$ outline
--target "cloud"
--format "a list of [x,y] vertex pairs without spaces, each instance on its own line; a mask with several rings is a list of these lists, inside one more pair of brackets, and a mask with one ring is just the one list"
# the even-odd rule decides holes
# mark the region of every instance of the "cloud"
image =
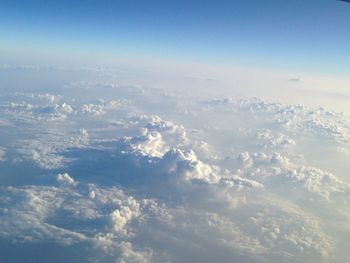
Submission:
[[86,147],[89,143],[89,135],[86,129],[81,129],[72,133],[68,134],[64,132],[60,133],[55,132],[53,133],[47,132],[49,133],[44,134],[37,139],[37,138],[25,140],[21,140],[17,142],[18,146],[18,152],[22,154],[22,157],[26,160],[30,160],[40,167],[46,169],[53,169],[63,167],[70,162],[70,159],[63,156],[61,153],[65,151],[70,148],[82,148]]
[[105,114],[104,107],[102,105],[90,104],[83,104],[81,107],[80,111],[84,114],[91,114],[97,116],[99,116]]
[[41,102],[36,101],[39,98],[41,99],[41,97],[34,97],[34,101],[30,102],[23,101],[15,102],[11,102],[0,106],[0,110],[5,116],[9,116],[11,121],[11,117],[17,119],[16,121],[21,121],[25,123],[32,123],[44,121],[63,121],[70,114],[74,112],[72,106],[64,102],[59,104],[54,103],[57,99],[53,97],[49,97],[47,101]]
[[[210,184],[221,184],[227,186],[236,186],[236,185],[253,187],[254,186],[261,187],[259,183],[230,174],[228,171],[222,171],[219,167],[207,164],[199,160],[193,149],[188,149],[189,145],[183,143],[187,141],[185,134],[184,128],[180,126],[175,126],[169,123],[165,125],[154,125],[154,122],[146,124],[146,128],[141,129],[141,135],[133,137],[126,137],[121,139],[117,144],[117,148],[120,158],[131,166],[139,167],[140,171],[145,176],[155,177],[158,182],[167,181],[176,185],[198,182]],[[173,148],[167,144],[163,138],[163,134],[169,137],[169,134],[180,135],[176,145],[171,139],[170,144],[177,148]],[[158,123],[162,123],[157,117]],[[181,127],[179,132],[177,127]],[[148,131],[149,128],[154,131]]]
[[328,200],[332,199],[333,196],[341,194],[345,198],[350,199],[350,185],[344,182],[339,179],[334,175],[330,173],[322,171],[321,169],[305,167],[301,167],[294,170],[289,170],[285,175],[285,180],[289,181],[295,185],[301,185],[307,192],[313,193],[322,197]]
[[[346,116],[323,108],[309,108],[303,105],[286,105],[255,98],[242,99],[238,98],[202,99],[201,94],[140,87],[123,87],[114,84],[92,82],[72,83],[54,93],[19,93],[0,98],[0,111],[4,122],[14,124],[1,129],[0,135],[7,139],[1,142],[0,167],[1,182],[0,187],[0,242],[8,246],[0,250],[10,261],[23,262],[28,256],[43,247],[51,252],[34,258],[52,262],[233,262],[335,262],[345,258],[346,250],[338,245],[347,242],[350,229],[346,225],[349,219],[349,185],[337,172],[345,163],[335,157],[339,162],[328,167],[323,158],[330,153],[341,155],[349,145],[349,121]],[[12,184],[4,179],[21,174],[26,180]],[[76,95],[75,90],[89,89],[82,95]]]
[[[88,251],[101,259],[111,257],[120,262],[162,262],[167,258],[178,262],[192,258],[209,262],[215,257],[229,263],[233,258],[243,258],[258,262],[259,256],[270,254],[270,259],[288,259],[288,255],[293,256],[303,255],[312,258],[327,258],[332,250],[332,245],[322,232],[317,221],[313,219],[294,206],[283,203],[279,204],[274,201],[261,200],[257,201],[252,197],[234,208],[229,208],[223,199],[220,209],[208,206],[200,206],[195,202],[189,201],[182,205],[163,204],[151,199],[137,199],[114,187],[102,187],[80,183],[74,186],[64,184],[58,188],[54,187],[36,186],[21,188],[0,188],[2,197],[5,193],[7,198],[0,201],[1,234],[2,240],[11,239],[19,248],[27,243],[40,246],[44,242],[54,242],[58,247],[75,246],[89,247]],[[88,255],[81,254],[81,259]]]
[[5,149],[1,148],[0,149],[0,161],[4,161],[5,159],[6,154]]
[[64,173],[62,174],[58,174],[57,179],[58,182],[68,185],[74,185],[76,184],[74,179],[71,177],[70,177],[68,173]]
[[278,153],[270,155],[263,153],[254,153],[242,152],[237,158],[241,166],[239,170],[239,174],[257,181],[273,192],[277,192],[281,195],[293,195],[302,202],[313,203],[316,208],[316,202],[324,206],[326,201],[332,203],[336,203],[343,202],[347,203],[350,197],[350,185],[343,181],[333,174],[314,167],[299,166],[284,156]]
[[162,136],[159,132],[155,131],[151,132],[146,128],[141,130],[141,135],[136,137],[125,137],[121,140],[120,144],[122,145],[123,149],[123,153],[133,153],[136,155],[155,157],[159,157],[163,156],[168,149],[164,141]]
[[[8,198],[0,201],[1,213],[1,240],[7,240],[15,244],[19,249],[29,244],[34,247],[43,245],[41,243],[52,242],[56,247],[78,246],[87,247],[102,257],[113,257],[121,262],[150,262],[151,254],[147,251],[136,251],[128,240],[128,235],[124,230],[137,209],[138,203],[131,198],[124,195],[120,190],[112,189],[106,191],[94,189],[97,193],[94,199],[86,197],[86,189],[71,188],[61,187],[63,188],[47,187],[1,188],[1,195],[6,194]],[[67,173],[57,177],[68,179]],[[95,224],[95,230],[91,232],[89,228]],[[87,260],[88,254],[79,258]],[[51,255],[53,261],[55,255]]]
[[288,79],[288,81],[294,83],[298,83],[303,82],[303,79],[302,78],[294,77],[296,78],[292,78]]
[[292,147],[296,145],[296,141],[281,133],[274,134],[270,129],[262,129],[257,132],[256,137],[257,140],[260,141],[261,146],[265,148],[281,148]]

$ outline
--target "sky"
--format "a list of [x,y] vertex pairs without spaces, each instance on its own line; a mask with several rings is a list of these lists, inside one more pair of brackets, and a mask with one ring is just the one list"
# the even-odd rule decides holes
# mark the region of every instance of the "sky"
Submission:
[[235,0],[207,1],[165,1],[157,0],[147,1],[135,0],[123,1],[117,0],[99,1],[95,0],[77,1],[36,1],[2,0],[0,11],[0,45],[1,51],[0,60],[6,63],[24,61],[26,57],[36,61],[53,58],[55,54],[79,61],[87,54],[102,57],[110,56],[137,58],[141,57],[167,60],[188,61],[250,67],[298,70],[347,75],[350,64],[348,48],[350,43],[350,4],[333,0],[291,0],[287,1],[269,0],[239,1]]
[[291,263],[348,263],[350,242],[350,56],[350,4],[334,0],[279,0],[232,1],[160,0],[137,1],[67,0],[47,1],[0,0],[0,261],[8,262],[175,263],[192,262]]

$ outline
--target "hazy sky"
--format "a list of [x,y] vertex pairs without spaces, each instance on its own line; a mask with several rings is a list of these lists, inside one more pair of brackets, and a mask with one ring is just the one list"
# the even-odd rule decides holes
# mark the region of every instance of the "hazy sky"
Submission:
[[110,0],[0,0],[0,262],[26,262],[180,263],[184,262],[257,263],[275,262],[282,263],[350,263],[350,227],[350,3],[334,0]]
[[184,60],[247,66],[300,70],[346,74],[350,65],[350,33],[350,4],[332,0],[264,0],[240,1],[236,0],[204,1],[195,0],[189,1],[178,0],[174,1],[160,0],[143,1],[139,0],[107,0],[103,1],[91,0],[80,1],[72,0],[51,1],[37,0],[2,0],[0,11],[0,45],[1,51],[0,59],[6,62],[20,58],[25,53],[36,53],[43,57],[59,52],[67,53],[78,52],[82,53],[137,57],[153,57],[167,59]]

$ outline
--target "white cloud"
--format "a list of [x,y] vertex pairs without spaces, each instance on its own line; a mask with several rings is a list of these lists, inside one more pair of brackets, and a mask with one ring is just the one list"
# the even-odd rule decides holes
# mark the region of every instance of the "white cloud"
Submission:
[[141,135],[136,137],[124,137],[121,142],[125,149],[122,151],[128,152],[132,152],[138,155],[146,156],[159,157],[163,156],[168,149],[164,141],[162,136],[159,132],[155,131],[151,132],[146,128],[141,130]]
[[[112,256],[119,262],[164,262],[160,259],[172,257],[176,261],[190,259],[180,253],[191,253],[194,259],[201,259],[205,262],[210,262],[206,257],[213,253],[225,262],[244,255],[246,259],[260,257],[269,254],[270,259],[287,259],[286,255],[299,256],[305,254],[311,258],[327,258],[333,249],[331,243],[320,229],[319,223],[295,207],[284,203],[277,205],[275,201],[250,198],[234,208],[225,206],[226,200],[222,201],[220,209],[208,206],[197,206],[195,201],[188,200],[185,205],[163,205],[149,199],[137,200],[114,187],[102,188],[95,185],[80,185],[77,189],[64,186],[59,188],[42,186],[21,188],[2,188],[0,192],[8,197],[0,201],[1,235],[3,240],[9,238],[18,244],[39,244],[49,240],[60,246],[82,245],[88,246],[91,252],[98,253],[100,258]],[[94,190],[94,199],[89,197]],[[202,255],[198,252],[203,251]]]
[[89,135],[86,129],[81,129],[79,130],[68,134],[64,132],[60,133],[56,131],[52,132],[48,131],[48,133],[41,135],[40,138],[36,138],[28,140],[22,140],[18,142],[18,152],[23,155],[24,159],[31,160],[35,163],[40,167],[47,169],[53,169],[62,167],[71,161],[69,159],[61,154],[70,148],[82,148],[86,147],[89,143]]
[[256,137],[257,139],[264,148],[281,148],[292,147],[296,145],[296,141],[281,133],[273,134],[272,130],[266,129],[262,129],[257,132]]
[[70,177],[68,173],[64,173],[62,174],[58,174],[57,179],[58,182],[68,185],[74,185],[76,184],[74,179],[71,176]]
[[329,200],[332,198],[332,195],[337,195],[342,194],[344,198],[350,199],[350,185],[340,180],[334,175],[316,168],[301,167],[294,170],[290,170],[286,172],[285,176],[286,180],[291,182],[296,185],[300,185],[309,192],[320,196]]
[[100,99],[98,103],[84,103],[84,104],[80,106],[80,111],[79,109],[78,114],[92,115],[95,116],[101,116],[105,115],[108,111],[114,111],[120,109],[122,109],[125,105],[129,103],[128,100],[120,100],[114,99],[106,101],[102,99]]
[[89,103],[91,104],[83,104],[80,109],[80,111],[84,114],[89,114],[97,116],[104,115],[106,113],[103,106],[102,105],[94,104]]
[[[48,244],[62,253],[67,253],[67,261],[76,261],[73,251],[79,251],[78,260],[85,262],[285,262],[340,262],[348,252],[337,244],[346,244],[350,230],[346,225],[350,212],[349,185],[336,171],[347,171],[340,166],[348,167],[342,160],[325,170],[324,160],[329,153],[345,152],[349,147],[350,130],[349,119],[344,115],[321,108],[311,108],[301,105],[288,105],[256,99],[238,99],[234,98],[212,99],[196,93],[138,87],[93,82],[73,83],[59,90],[61,95],[46,93],[22,93],[0,98],[0,110],[3,122],[15,124],[0,129],[0,136],[4,136],[0,150],[0,173],[0,241],[14,247],[18,253]],[[8,180],[8,170],[13,177],[19,172],[25,179],[19,182]],[[83,96],[77,95],[82,89],[89,89]]]

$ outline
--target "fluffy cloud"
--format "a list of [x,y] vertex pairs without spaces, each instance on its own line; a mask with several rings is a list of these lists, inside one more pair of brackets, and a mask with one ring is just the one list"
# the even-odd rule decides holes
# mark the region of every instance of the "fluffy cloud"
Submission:
[[70,177],[68,173],[64,173],[62,174],[58,174],[57,179],[58,182],[68,185],[74,185],[76,184],[74,179],[71,177]]
[[332,199],[333,196],[340,195],[344,198],[347,198],[349,201],[350,193],[350,185],[342,181],[334,175],[316,168],[301,167],[294,170],[289,170],[284,174],[285,180],[290,182],[296,186],[294,187],[300,186],[309,192],[315,194],[324,198],[328,200]]
[[87,146],[89,142],[89,137],[88,133],[86,129],[80,129],[79,131],[69,134],[64,133],[66,132],[58,133],[49,133],[41,135],[40,138],[36,139],[22,140],[18,142],[18,150],[22,155],[25,160],[31,160],[40,167],[47,169],[52,169],[62,167],[71,160],[65,157],[61,153],[65,151],[70,148],[82,148]]
[[120,143],[123,148],[123,153],[132,153],[136,155],[156,157],[160,157],[164,155],[164,154],[168,149],[164,141],[162,136],[159,132],[155,131],[151,132],[146,128],[141,130],[141,135],[136,137],[124,137]]
[[105,111],[103,106],[102,105],[94,104],[83,104],[81,107],[80,111],[84,114],[91,114],[97,116],[105,114]]
[[[48,93],[17,93],[0,99],[1,123],[9,123],[0,132],[4,139],[0,149],[0,216],[0,242],[7,245],[0,250],[8,261],[22,262],[29,256],[51,262],[215,262],[347,262],[346,250],[337,244],[347,243],[350,230],[346,225],[350,212],[349,185],[338,171],[345,172],[346,163],[340,161],[349,145],[349,119],[344,115],[321,108],[313,109],[300,105],[288,105],[256,99],[237,99],[229,98],[200,101],[195,94],[168,91],[92,82],[71,83],[58,91],[60,95]],[[319,155],[332,154],[338,162],[325,169],[324,159]],[[7,178],[21,174],[25,180],[13,183]],[[37,257],[40,247],[44,247],[51,252]],[[82,96],[74,93],[89,90]]]
[[[323,259],[328,257],[332,250],[332,245],[322,232],[317,221],[291,205],[285,204],[266,205],[262,200],[258,202],[249,199],[234,208],[225,207],[223,203],[221,208],[199,206],[190,200],[185,205],[163,205],[152,199],[137,199],[114,187],[103,188],[96,185],[79,184],[74,186],[64,184],[59,187],[36,186],[21,188],[1,188],[1,196],[8,196],[1,199],[0,205],[1,211],[1,239],[13,242],[19,249],[27,244],[38,247],[44,242],[52,241],[55,246],[64,248],[68,246],[87,247],[95,257],[109,259],[113,258],[119,262],[163,262],[166,258],[177,262],[188,259],[185,254],[195,259],[211,262],[213,257],[221,258],[223,262],[229,262],[234,258],[245,258],[260,262],[257,257],[268,254],[271,259],[287,259],[289,255]],[[80,259],[90,255],[81,254]],[[183,253],[177,254],[178,249]]]
[[258,131],[256,135],[257,140],[259,141],[264,148],[282,148],[289,147],[297,145],[296,144],[295,140],[292,139],[287,137],[286,135],[281,133],[275,134],[270,130],[268,129],[263,129],[259,131]]
[[252,99],[247,99],[235,100],[231,98],[224,99],[213,99],[205,104],[212,107],[220,106],[229,108],[233,112],[238,112],[258,117],[280,125],[288,131],[301,132],[304,134],[312,134],[318,136],[324,136],[333,139],[340,144],[345,143],[348,145],[350,137],[350,128],[348,118],[342,114],[331,111],[321,107],[314,109],[310,109],[302,105],[284,105],[280,103],[271,102],[267,102],[256,98]]

